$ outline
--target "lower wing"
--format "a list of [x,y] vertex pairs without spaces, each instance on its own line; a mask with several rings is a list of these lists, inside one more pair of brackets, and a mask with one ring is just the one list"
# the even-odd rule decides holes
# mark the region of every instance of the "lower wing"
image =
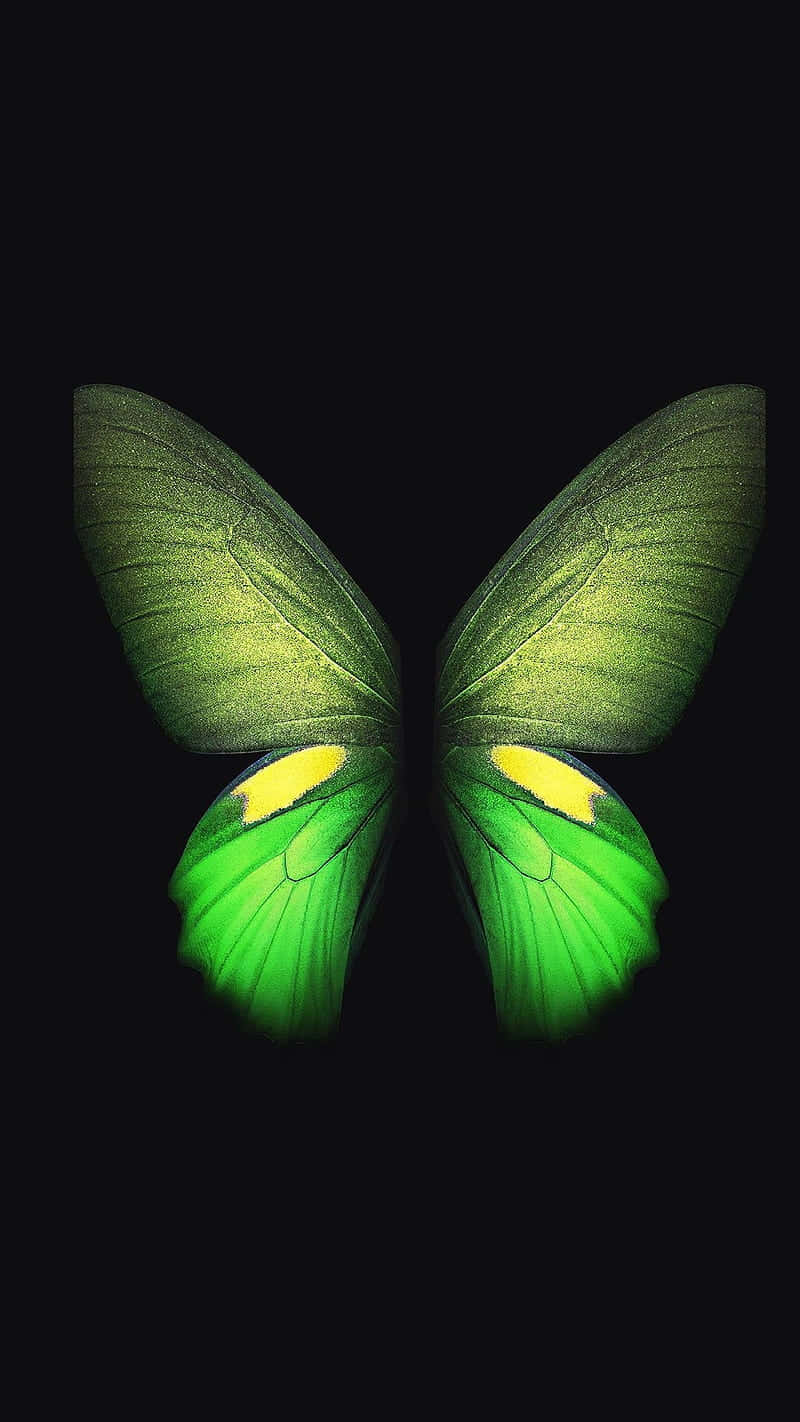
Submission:
[[441,762],[440,803],[446,839],[455,868],[461,901],[479,944],[488,954],[499,1026],[508,1036],[559,1039],[579,1032],[609,1002],[627,991],[635,973],[659,955],[654,916],[668,893],[666,881],[645,834],[627,807],[604,782],[568,754],[514,744],[479,747],[451,747]]
[[202,972],[211,991],[227,998],[241,1016],[276,1040],[325,1038],[337,1026],[348,962],[366,923],[384,866],[397,813],[394,759],[385,749],[315,746],[271,753],[251,767],[225,790],[198,823],[171,880],[170,893],[184,916],[178,953]]

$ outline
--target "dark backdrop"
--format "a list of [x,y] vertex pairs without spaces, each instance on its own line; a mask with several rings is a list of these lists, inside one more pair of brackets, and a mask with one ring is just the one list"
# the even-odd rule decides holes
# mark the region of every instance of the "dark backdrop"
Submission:
[[749,972],[754,956],[768,952],[755,863],[761,853],[741,809],[763,776],[755,734],[765,677],[763,542],[694,701],[667,744],[644,758],[587,757],[629,805],[649,836],[672,887],[660,916],[661,962],[638,977],[631,997],[588,1037],[557,1047],[504,1047],[496,1040],[490,986],[458,908],[428,811],[435,646],[454,614],[524,526],[592,457],[639,420],[696,388],[738,381],[767,385],[767,330],[757,283],[699,249],[678,266],[639,250],[588,255],[577,245],[544,254],[465,251],[461,236],[373,245],[325,233],[312,249],[284,240],[279,251],[265,229],[263,248],[198,255],[173,238],[165,249],[153,237],[122,276],[110,259],[90,274],[75,298],[73,383],[109,382],[138,388],[182,410],[231,446],[272,483],[332,550],[387,620],[403,657],[410,811],[377,911],[346,991],[340,1036],[332,1048],[277,1048],[244,1036],[191,970],[176,966],[177,912],[166,896],[167,880],[198,817],[248,759],[190,756],[169,744],[140,697],[88,572],[75,548],[77,654],[71,661],[75,759],[81,793],[69,851],[75,860],[76,924],[88,951],[87,994],[100,1074],[108,1065],[137,1093],[142,1084],[219,1113],[244,1082],[268,1106],[319,1096],[335,1113],[355,1096],[379,1112],[390,1095],[438,1102],[445,1117],[456,1101],[514,1100],[533,1113],[566,1089],[598,1093],[599,1110],[618,1117],[662,1089],[709,1105],[747,1087],[752,1043],[766,989]]

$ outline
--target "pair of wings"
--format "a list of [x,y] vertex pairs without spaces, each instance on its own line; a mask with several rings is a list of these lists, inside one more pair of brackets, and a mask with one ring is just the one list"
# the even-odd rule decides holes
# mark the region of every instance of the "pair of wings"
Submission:
[[[400,662],[390,633],[370,603],[312,531],[254,470],[195,423],[147,395],[109,385],[79,389],[75,406],[76,521],[79,537],[138,682],[167,734],[190,751],[254,753],[260,757],[220,795],[193,831],[169,888],[182,913],[180,952],[252,1022],[275,1039],[325,1037],[337,1025],[347,967],[376,899],[401,804]],[[758,535],[763,505],[763,393],[751,386],[725,386],[698,392],[652,416],[595,460],[529,526],[470,599],[440,645],[437,681],[437,806],[464,910],[490,965],[499,1024],[510,1035],[557,1038],[577,1031],[658,952],[653,920],[667,885],[643,830],[610,787],[569,752],[631,753],[656,747],[679,719],[706,664]]]

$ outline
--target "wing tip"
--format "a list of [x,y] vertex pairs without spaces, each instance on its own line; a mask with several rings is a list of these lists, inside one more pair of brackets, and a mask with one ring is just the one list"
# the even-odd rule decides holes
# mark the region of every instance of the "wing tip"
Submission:
[[763,387],[746,382],[730,382],[701,388],[682,397],[672,402],[661,411],[656,412],[656,415],[673,412],[683,406],[702,401],[712,400],[716,397],[735,394],[750,397],[749,402],[753,408],[763,412],[766,399],[766,393]]
[[75,387],[73,391],[73,403],[76,407],[88,405],[92,396],[114,395],[134,398],[158,406],[164,403],[144,392],[132,387],[103,382],[88,382]]

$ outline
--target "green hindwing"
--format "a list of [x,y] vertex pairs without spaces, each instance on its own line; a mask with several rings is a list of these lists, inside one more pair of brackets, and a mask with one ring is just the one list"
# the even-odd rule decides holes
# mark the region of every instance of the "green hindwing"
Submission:
[[[668,889],[648,840],[630,811],[603,781],[566,753],[516,747],[451,747],[441,764],[443,826],[464,908],[478,942],[488,955],[499,1027],[509,1037],[557,1040],[582,1031],[607,1004],[627,991],[635,973],[659,955],[653,918]],[[530,789],[510,778],[511,770],[536,788]]]
[[[244,1019],[274,1040],[313,1040],[328,1037],[337,1027],[348,960],[363,931],[388,851],[396,809],[394,762],[382,748],[317,747],[269,754],[236,779],[208,810],[191,836],[171,881],[169,892],[183,914],[179,956],[202,972],[211,991],[224,997]],[[322,772],[324,779],[304,793],[303,786]]]
[[188,418],[144,394],[111,386],[89,386],[75,392],[75,516],[79,538],[140,686],[166,732],[187,749],[206,752],[254,752],[272,747],[323,743],[394,745],[399,741],[399,664],[390,634],[369,602],[311,530],[245,462]]
[[446,742],[478,745],[514,741],[596,752],[627,753],[652,749],[668,734],[691,698],[755,545],[763,517],[764,392],[749,386],[724,386],[691,394],[645,421],[596,459],[539,515],[487,577],[450,628],[440,648],[437,709],[440,736]]

